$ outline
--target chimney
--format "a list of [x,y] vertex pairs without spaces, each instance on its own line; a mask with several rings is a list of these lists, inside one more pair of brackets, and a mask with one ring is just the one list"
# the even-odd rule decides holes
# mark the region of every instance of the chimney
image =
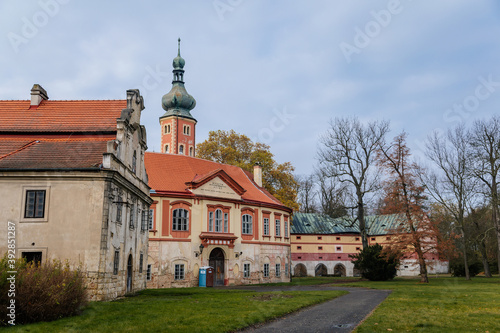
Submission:
[[42,86],[38,84],[34,84],[32,89],[31,90],[31,102],[30,106],[33,107],[38,107],[42,100],[48,100],[47,92],[46,91]]
[[258,186],[262,187],[262,168],[259,164],[255,164],[254,167],[253,176],[254,174],[254,182],[257,183]]

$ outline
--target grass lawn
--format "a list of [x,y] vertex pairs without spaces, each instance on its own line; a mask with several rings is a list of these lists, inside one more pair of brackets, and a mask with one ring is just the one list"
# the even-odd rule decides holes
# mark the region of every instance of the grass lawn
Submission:
[[250,291],[215,289],[209,288],[184,288],[180,289],[153,289],[142,291],[138,295],[111,302],[95,302],[90,304],[81,315],[50,322],[32,324],[12,327],[3,329],[7,332],[161,332],[225,332],[234,330],[284,315],[306,306],[322,302],[346,294],[342,291],[334,291],[302,292],[298,291],[284,292],[270,292],[262,293]]
[[431,278],[429,284],[421,284],[418,279],[407,279],[399,278],[389,282],[358,282],[349,286],[394,290],[389,296],[355,332],[359,333],[366,332],[489,332],[500,332],[500,278],[496,277],[489,279],[482,277],[475,277],[468,282],[463,278],[442,277],[438,278]]

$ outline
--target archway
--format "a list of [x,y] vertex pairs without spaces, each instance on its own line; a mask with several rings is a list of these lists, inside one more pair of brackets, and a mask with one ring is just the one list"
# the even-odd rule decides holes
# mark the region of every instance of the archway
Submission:
[[305,265],[300,263],[294,267],[294,276],[299,277],[306,277],[307,275],[307,269]]
[[341,264],[336,264],[334,268],[334,276],[345,277],[346,275],[346,270],[345,266]]
[[127,293],[132,291],[132,272],[133,268],[132,259],[132,255],[130,254],[128,258],[127,269],[127,287],[126,289]]
[[328,275],[327,268],[324,264],[318,264],[315,269],[315,276],[326,276]]
[[224,264],[225,258],[224,253],[221,248],[216,248],[211,251],[209,259],[209,266],[213,267],[214,271],[214,285],[219,286],[223,286],[224,284]]

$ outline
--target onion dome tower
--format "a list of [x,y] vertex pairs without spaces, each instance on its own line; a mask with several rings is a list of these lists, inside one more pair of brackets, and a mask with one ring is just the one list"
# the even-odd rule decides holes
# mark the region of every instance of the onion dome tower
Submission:
[[173,60],[173,76],[172,87],[170,91],[162,97],[162,106],[165,111],[164,115],[160,117],[161,132],[161,142],[162,152],[176,154],[195,156],[195,127],[197,122],[190,112],[196,105],[196,101],[186,90],[184,84],[184,69],[185,61],[180,54],[180,37],[178,40],[178,54]]

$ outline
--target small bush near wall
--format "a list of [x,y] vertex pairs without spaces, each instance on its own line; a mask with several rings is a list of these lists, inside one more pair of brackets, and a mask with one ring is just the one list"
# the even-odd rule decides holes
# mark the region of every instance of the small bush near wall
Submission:
[[[15,269],[10,266],[6,256],[0,262],[0,304],[11,304],[11,299],[15,299],[15,325],[20,324],[41,321],[49,321],[76,314],[87,302],[87,298],[84,274],[79,270],[71,271],[68,263],[64,264],[59,261],[55,261],[37,265],[33,263],[28,264],[21,260],[16,260]],[[9,321],[12,317],[8,316],[12,311],[3,305],[0,309],[0,325],[9,325]],[[15,275],[15,282],[13,285],[8,278]],[[16,270],[15,274],[9,273]],[[12,289],[15,295],[13,298]]]
[[362,277],[374,281],[384,281],[392,279],[397,275],[397,268],[399,264],[399,260],[397,254],[384,253],[381,245],[375,244],[365,248],[355,255],[350,255],[355,268],[360,270]]

